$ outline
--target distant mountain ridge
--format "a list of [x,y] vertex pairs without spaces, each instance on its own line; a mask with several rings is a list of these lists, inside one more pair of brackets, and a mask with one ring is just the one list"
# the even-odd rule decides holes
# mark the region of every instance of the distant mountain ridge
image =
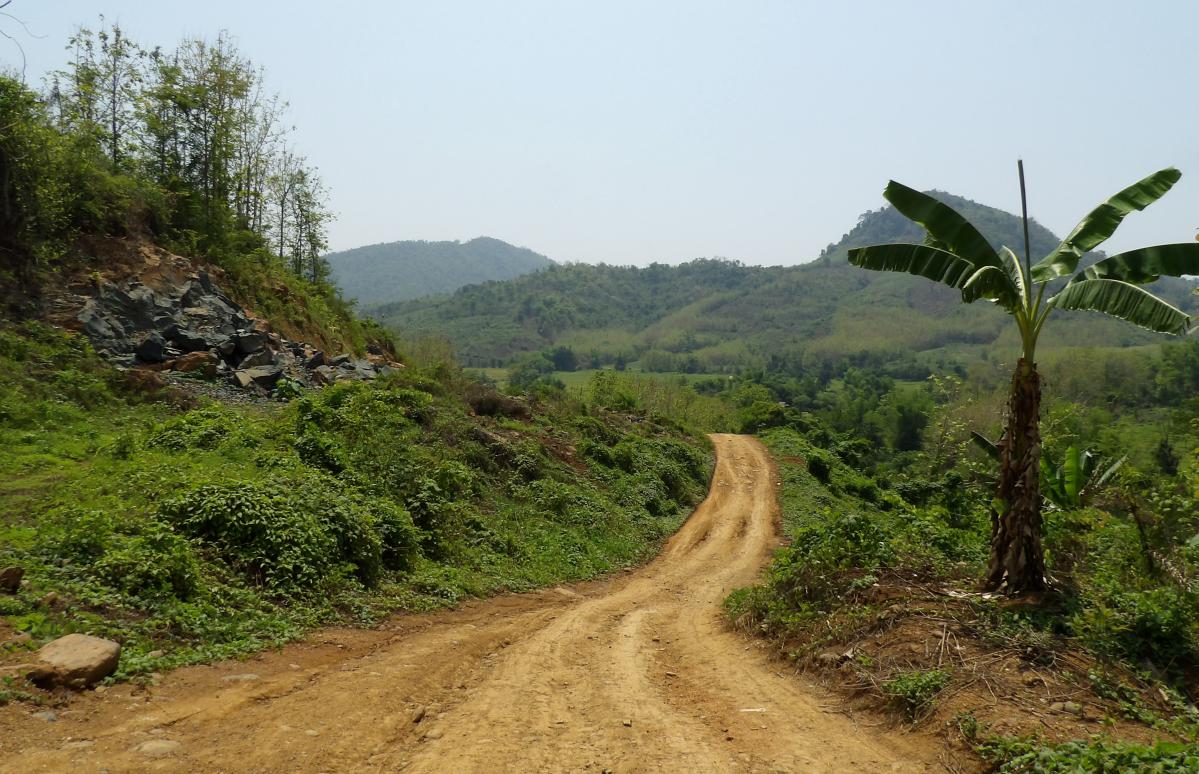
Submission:
[[479,237],[466,242],[450,241],[401,241],[365,246],[326,255],[334,282],[346,297],[356,300],[363,307],[418,298],[429,295],[453,292],[462,286],[496,280],[510,279],[554,265],[552,260],[527,248],[517,247],[501,240],[488,237]]
[[[705,258],[674,266],[560,265],[515,279],[463,287],[448,296],[382,305],[371,311],[384,324],[407,334],[448,336],[466,366],[496,366],[510,363],[534,351],[571,347],[582,364],[592,367],[639,361],[643,369],[656,371],[729,372],[744,368],[769,367],[798,372],[871,364],[891,369],[897,377],[919,378],[931,369],[964,367],[983,358],[992,362],[1019,351],[1015,328],[1000,309],[985,300],[963,305],[959,292],[913,276],[865,271],[847,264],[848,249],[869,244],[924,241],[923,230],[889,206],[862,214],[854,227],[813,262],[792,266],[761,267]],[[1096,313],[1056,314],[1050,321],[1040,352],[1063,346],[1135,346],[1167,338]],[[942,191],[929,192],[974,222],[991,242],[1023,253],[1023,231],[1019,217]],[[1180,308],[1194,310],[1193,282],[1163,277],[1153,290]],[[1035,258],[1051,252],[1060,239],[1033,221],[1029,233]]]

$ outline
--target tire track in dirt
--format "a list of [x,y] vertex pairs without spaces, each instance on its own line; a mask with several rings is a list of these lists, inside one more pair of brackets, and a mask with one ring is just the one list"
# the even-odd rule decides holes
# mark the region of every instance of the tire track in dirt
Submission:
[[716,435],[717,463],[710,495],[652,563],[633,573],[604,581],[472,603],[452,612],[398,618],[382,631],[335,630],[246,662],[180,669],[146,692],[125,686],[78,698],[52,724],[9,709],[0,713],[0,771],[22,772],[59,770],[269,772],[320,771],[491,772],[501,771],[664,772],[922,772],[935,770],[936,745],[923,737],[861,726],[821,705],[836,702],[799,679],[783,676],[763,649],[728,631],[720,617],[720,603],[730,590],[753,581],[778,542],[777,480],[768,453],[756,440],[744,436]]

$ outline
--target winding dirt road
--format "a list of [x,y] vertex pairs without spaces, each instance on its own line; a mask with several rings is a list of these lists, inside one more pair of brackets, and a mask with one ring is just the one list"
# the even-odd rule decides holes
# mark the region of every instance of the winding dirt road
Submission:
[[0,709],[0,771],[413,772],[931,772],[935,751],[924,738],[857,724],[832,706],[837,700],[787,674],[759,647],[726,630],[720,619],[720,601],[733,588],[753,581],[777,543],[776,478],[767,451],[751,437],[714,435],[718,456],[711,494],[650,565],[616,579],[471,603],[451,612],[397,618],[379,631],[334,630],[247,661],[177,670],[149,689],[120,686],[78,697],[52,720],[23,708]]

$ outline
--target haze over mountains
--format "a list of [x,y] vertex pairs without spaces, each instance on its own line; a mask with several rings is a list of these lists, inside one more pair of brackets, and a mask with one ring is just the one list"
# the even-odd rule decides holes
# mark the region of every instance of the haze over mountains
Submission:
[[[782,267],[746,266],[732,261],[701,259],[675,266],[655,264],[645,268],[583,264],[557,265],[507,281],[465,286],[446,296],[384,304],[369,311],[384,324],[407,335],[448,336],[466,366],[505,366],[528,353],[555,347],[571,347],[583,365],[595,367],[637,361],[648,371],[730,372],[741,368],[770,366],[793,371],[853,363],[886,366],[899,375],[920,375],[929,369],[974,361],[995,345],[999,354],[1016,351],[1015,332],[1003,312],[984,300],[967,307],[955,291],[909,276],[868,272],[847,264],[847,252],[852,247],[889,242],[922,242],[923,230],[888,206],[862,214],[854,228],[812,263]],[[1094,313],[1080,313],[1051,319],[1042,352],[1064,345],[1129,346],[1159,340],[1161,336]],[[1023,235],[1017,216],[943,192],[932,192],[970,219],[996,245],[1010,245],[1022,255]],[[1190,282],[1168,278],[1156,284],[1159,293],[1182,308],[1191,308]],[[1034,256],[1045,255],[1060,239],[1034,221],[1030,230]]]
[[365,246],[326,255],[334,281],[346,296],[364,306],[412,299],[433,294],[451,292],[464,285],[511,278],[554,265],[550,259],[529,249],[515,246],[501,240],[488,237],[479,237],[466,242],[450,241],[401,241]]

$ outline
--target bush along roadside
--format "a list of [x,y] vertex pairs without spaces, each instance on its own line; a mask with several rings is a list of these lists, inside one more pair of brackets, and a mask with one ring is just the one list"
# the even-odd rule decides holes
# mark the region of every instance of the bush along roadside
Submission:
[[[1182,534],[1193,534],[1195,503],[1177,495],[1158,499],[1173,510],[1153,521],[1159,528],[1147,549],[1145,532],[1112,505],[1049,510],[1046,545],[1057,590],[1041,597],[1019,600],[976,592],[986,559],[989,519],[985,506],[990,485],[971,462],[931,474],[915,457],[860,469],[851,443],[817,426],[809,416],[801,428],[775,428],[762,435],[780,465],[783,518],[788,540],[768,568],[760,585],[736,590],[725,600],[726,615],[736,628],[771,640],[797,667],[820,675],[846,693],[852,708],[893,711],[897,721],[946,730],[952,754],[1005,771],[1194,771],[1199,715],[1194,706],[1199,662],[1199,621],[1194,588],[1187,583],[1199,568],[1190,547],[1167,549],[1163,524],[1170,519]],[[1172,573],[1144,559],[1169,556]],[[908,491],[921,493],[919,506],[904,498]]]
[[[116,679],[250,652],[286,641],[321,623],[370,623],[395,610],[426,610],[470,596],[520,590],[599,575],[646,559],[704,495],[713,459],[706,440],[676,432],[646,417],[618,414],[560,395],[531,402],[496,395],[449,366],[409,368],[370,383],[351,382],[297,393],[289,402],[233,406],[211,403],[197,407],[176,395],[142,392],[96,358],[82,338],[37,324],[0,329],[0,567],[21,567],[25,578],[16,593],[0,595],[0,660],[20,661],[24,652],[67,632],[85,632],[118,640],[124,645]],[[21,695],[11,686],[0,697]]]

